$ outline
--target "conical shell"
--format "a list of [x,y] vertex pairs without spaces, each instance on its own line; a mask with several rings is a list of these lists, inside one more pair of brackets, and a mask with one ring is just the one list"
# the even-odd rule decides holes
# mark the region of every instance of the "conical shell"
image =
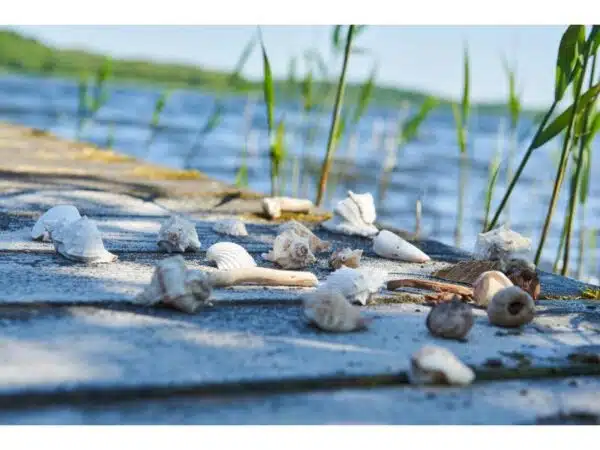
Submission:
[[223,234],[240,237],[248,236],[248,232],[243,222],[239,220],[235,219],[228,219],[216,222],[213,226],[213,230],[218,233]]
[[479,233],[475,245],[474,255],[475,259],[484,260],[504,260],[521,256],[526,256],[531,248],[531,239],[525,237],[503,225],[486,233]]
[[47,229],[47,224],[50,223],[56,224],[61,222],[64,226],[68,223],[73,222],[81,218],[81,216],[77,208],[72,205],[58,205],[51,208],[40,217],[32,229],[31,236],[33,240],[40,240],[46,242],[50,242],[51,240],[50,235]]
[[318,253],[323,252],[330,250],[331,246],[331,242],[324,241],[319,238],[308,228],[304,225],[294,220],[292,220],[287,222],[280,225],[278,229],[280,233],[290,230],[299,236],[308,238],[311,251],[314,253]]
[[505,288],[514,285],[501,271],[487,271],[482,273],[473,284],[473,299],[478,305],[487,306],[496,293]]
[[413,245],[399,236],[387,230],[382,230],[373,240],[373,251],[380,256],[390,259],[421,263],[430,261],[430,257]]
[[298,236],[293,230],[287,230],[277,236],[274,242],[272,250],[266,254],[261,254],[264,259],[275,263],[285,269],[294,269],[306,267],[317,260],[311,251],[308,237]]
[[182,253],[188,251],[197,251],[201,248],[201,244],[199,240],[195,226],[193,223],[179,216],[176,215],[171,217],[163,223],[159,231],[158,236],[157,243],[160,250],[169,253]]
[[207,260],[215,263],[219,270],[227,270],[241,268],[256,267],[257,265],[252,256],[240,245],[230,242],[218,242],[213,245],[207,250],[206,255]]
[[428,345],[423,347],[412,355],[411,360],[411,367],[409,373],[409,378],[411,383],[420,385],[431,384],[468,385],[474,380],[475,376],[474,371],[464,364],[450,351],[442,347]]
[[338,291],[330,289],[322,289],[312,293],[305,297],[303,301],[304,307],[304,316],[313,324],[324,331],[335,332],[349,332],[367,328],[367,321],[361,317],[360,310],[348,303],[342,294]]
[[330,267],[337,270],[344,266],[351,268],[359,268],[360,262],[363,252],[363,250],[353,250],[350,248],[345,248],[337,251],[332,254],[329,260]]
[[103,263],[116,261],[118,257],[105,249],[100,233],[95,222],[84,216],[82,218],[67,225],[61,230],[61,241],[54,241],[55,248],[58,253],[67,258],[76,261],[91,263]]
[[329,275],[318,289],[334,290],[339,292],[351,303],[357,303],[362,305],[366,305],[371,296],[378,291],[383,285],[387,277],[387,273],[374,269],[355,269],[346,267],[342,267]]
[[351,235],[357,235],[365,237],[374,237],[379,231],[374,225],[376,218],[376,212],[373,197],[370,193],[358,194],[348,191],[348,197],[342,201],[338,202],[334,209],[334,218],[322,224],[322,226],[331,231]]

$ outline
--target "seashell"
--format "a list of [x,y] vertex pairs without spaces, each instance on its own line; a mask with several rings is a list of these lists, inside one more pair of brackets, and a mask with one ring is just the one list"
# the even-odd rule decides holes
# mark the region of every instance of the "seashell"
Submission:
[[117,261],[118,257],[105,249],[100,233],[95,222],[84,216],[82,218],[64,225],[60,229],[60,239],[57,239],[55,233],[53,241],[56,251],[64,257],[71,260],[89,263],[105,263]]
[[218,233],[223,234],[234,236],[248,236],[248,233],[244,223],[242,221],[235,219],[228,219],[216,222],[213,226],[213,231]]
[[522,259],[514,258],[504,262],[504,272],[510,281],[515,285],[520,287],[530,295],[535,302],[539,296],[541,289],[539,278],[537,274],[535,265]]
[[307,199],[300,199],[288,197],[272,197],[270,198],[264,198],[262,202],[263,211],[271,218],[279,218],[282,214],[282,212],[297,212],[308,213],[314,206],[313,202]]
[[360,260],[363,254],[363,250],[353,250],[350,248],[344,248],[333,253],[329,260],[329,264],[331,268],[335,269],[339,269],[344,266],[351,268],[358,268],[360,264]]
[[518,256],[520,254],[525,254],[529,252],[531,248],[531,239],[525,237],[503,225],[486,233],[479,233],[476,241],[474,253],[474,258],[480,260],[504,260]]
[[331,243],[327,241],[324,241],[317,237],[309,228],[302,224],[294,220],[291,220],[279,226],[278,231],[281,233],[290,230],[299,236],[308,238],[311,252],[316,253],[324,252],[330,250],[331,246]]
[[163,304],[188,313],[194,313],[199,307],[208,303],[212,290],[209,278],[206,274],[196,270],[186,270],[185,262],[182,256],[177,255],[162,260],[157,264],[150,283],[141,293],[136,296],[135,302],[147,305]]
[[277,236],[274,242],[272,250],[268,253],[261,255],[265,260],[273,262],[285,269],[293,269],[306,267],[317,260],[311,251],[308,237],[299,236],[291,230],[287,230]]
[[414,384],[421,385],[429,384],[468,385],[476,378],[473,370],[460,361],[453,353],[445,348],[437,346],[427,345],[420,349],[411,356],[411,366],[408,374],[410,382]]
[[334,289],[321,289],[310,294],[303,299],[304,311],[304,316],[313,324],[322,330],[332,332],[350,332],[367,328],[367,320],[361,317],[360,310],[348,303],[342,293]]
[[430,257],[415,246],[394,233],[383,229],[373,240],[373,251],[380,256],[386,258],[420,263],[430,261]]
[[342,267],[329,275],[318,289],[323,288],[337,290],[351,303],[358,303],[366,306],[368,301],[383,285],[387,277],[387,273],[376,269],[358,269]]
[[193,223],[175,214],[162,224],[158,234],[157,244],[160,250],[169,253],[177,252],[182,253],[188,251],[198,251],[201,246],[195,226]]
[[218,242],[213,245],[207,250],[206,255],[207,260],[215,263],[219,270],[227,270],[241,268],[256,267],[257,265],[252,256],[240,245],[230,242]]
[[33,227],[31,233],[32,240],[37,240],[47,242],[51,241],[50,233],[47,229],[47,225],[50,223],[54,224],[59,223],[65,224],[76,221],[81,218],[81,216],[77,208],[72,205],[58,205],[51,208],[44,213],[37,221]]
[[473,284],[473,298],[476,304],[483,306],[488,306],[491,300],[496,293],[505,288],[514,285],[501,271],[487,271],[482,273]]
[[533,320],[535,312],[535,303],[529,294],[517,286],[509,286],[496,293],[487,307],[487,313],[490,323],[503,327],[518,327],[527,324]]
[[321,224],[325,229],[349,235],[356,235],[366,237],[373,237],[380,231],[375,227],[376,213],[373,197],[370,193],[358,194],[348,191],[348,197],[342,201],[338,202],[334,209],[334,217],[330,220]]
[[472,327],[474,322],[472,308],[471,306],[463,302],[456,295],[452,301],[439,304],[433,307],[428,314],[426,321],[426,325],[431,334],[443,338],[450,339],[463,340]]

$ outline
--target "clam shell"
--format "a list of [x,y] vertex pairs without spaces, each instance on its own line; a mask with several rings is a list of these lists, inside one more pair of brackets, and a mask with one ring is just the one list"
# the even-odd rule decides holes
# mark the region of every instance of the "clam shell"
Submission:
[[214,262],[219,270],[227,270],[241,268],[256,267],[257,265],[252,256],[241,246],[235,243],[229,242],[219,242],[212,245],[206,252],[206,259],[209,261]]
[[353,250],[350,248],[345,248],[336,251],[330,256],[329,263],[330,267],[337,270],[344,266],[351,268],[359,268],[360,262],[363,252],[363,250]]
[[333,289],[319,290],[310,294],[303,299],[304,311],[304,316],[313,324],[322,330],[332,332],[348,332],[365,329],[367,325],[367,321],[361,317],[360,310],[350,304],[340,292]]
[[358,269],[342,267],[329,275],[319,287],[318,289],[335,290],[339,292],[351,303],[357,303],[362,305],[366,305],[371,296],[378,291],[383,285],[387,277],[387,273],[376,269]]
[[47,229],[47,225],[50,223],[54,224],[59,223],[65,225],[68,223],[73,222],[81,218],[81,216],[77,208],[72,205],[58,205],[51,208],[44,213],[36,222],[31,231],[31,236],[33,240],[40,240],[46,242],[51,242],[50,234]]
[[67,259],[90,263],[103,263],[116,261],[118,257],[105,249],[100,233],[95,222],[84,216],[81,219],[67,224],[61,230],[61,241],[54,240],[55,250]]
[[316,259],[310,248],[309,237],[298,236],[293,230],[287,230],[276,237],[271,251],[261,256],[266,260],[275,263],[285,269],[294,269],[303,268],[315,262]]
[[195,226],[193,223],[175,214],[162,224],[161,228],[158,233],[157,244],[160,250],[169,253],[182,253],[188,251],[197,251],[201,248],[201,244],[199,240]]
[[473,284],[473,300],[479,305],[484,306],[488,306],[488,305],[496,293],[505,288],[514,285],[501,271],[487,271],[482,273]]
[[292,220],[287,222],[280,225],[278,229],[280,233],[290,230],[299,236],[308,238],[311,252],[316,253],[324,252],[330,250],[331,246],[331,243],[327,241],[324,241],[317,237],[309,228],[302,224],[294,220]]
[[443,347],[428,345],[423,347],[413,354],[411,358],[411,365],[409,373],[409,379],[411,383],[420,385],[431,384],[468,385],[474,380],[475,376],[474,371],[464,364],[451,352]]
[[474,252],[474,258],[481,260],[504,260],[521,256],[526,256],[529,252],[531,248],[531,239],[525,237],[514,231],[509,229],[505,224],[486,233],[479,233],[476,242]]
[[228,219],[216,222],[213,226],[213,230],[218,233],[227,235],[243,237],[248,236],[248,232],[243,222],[239,220],[235,219]]
[[380,256],[391,259],[421,263],[430,261],[430,257],[413,245],[399,236],[387,230],[382,230],[373,240],[373,251]]

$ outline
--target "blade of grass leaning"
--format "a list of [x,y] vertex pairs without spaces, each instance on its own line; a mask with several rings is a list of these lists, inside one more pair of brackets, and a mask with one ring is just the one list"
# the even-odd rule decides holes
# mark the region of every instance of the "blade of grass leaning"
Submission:
[[352,121],[353,126],[357,124],[366,111],[372,96],[375,80],[377,73],[377,66],[374,66],[368,78],[360,87],[359,93],[358,102],[353,114]]
[[271,170],[271,181],[273,188],[273,196],[278,195],[280,191],[279,180],[281,173],[281,169],[286,158],[285,135],[285,128],[284,121],[280,120],[276,129],[274,140],[270,148]]
[[321,206],[327,185],[327,180],[331,165],[336,142],[335,138],[337,134],[337,129],[339,125],[339,117],[341,112],[343,99],[345,88],[345,82],[348,63],[354,32],[354,25],[350,25],[347,33],[342,68],[337,86],[336,98],[332,114],[332,120],[329,132],[326,154],[323,161],[316,202],[316,206]]
[[435,98],[430,96],[429,95],[421,104],[420,108],[401,125],[398,136],[398,141],[399,145],[404,145],[412,141],[417,138],[419,130],[422,124],[433,110],[438,107],[440,101]]
[[[484,225],[483,227],[484,231],[487,227],[487,224],[489,220],[489,216],[494,189],[497,181],[498,176],[501,163],[501,155],[503,151],[501,140],[499,139],[498,142],[498,148],[495,155],[493,159],[490,163],[488,169],[488,183],[486,188],[484,210]],[[503,136],[499,132],[499,137]]]
[[261,47],[263,64],[263,90],[264,100],[267,110],[267,126],[269,138],[271,174],[271,195],[276,196],[277,186],[276,174],[278,171],[278,166],[274,158],[275,152],[274,148],[276,144],[273,132],[274,108],[274,102],[275,104],[273,82],[271,68],[265,46],[262,38],[262,34],[259,34],[260,43]]
[[82,73],[79,78],[78,83],[78,105],[77,109],[78,113],[78,122],[77,126],[76,135],[77,139],[79,139],[83,131],[84,126],[86,121],[86,118],[89,113],[89,97],[87,75],[88,74]]
[[148,149],[155,139],[159,129],[160,118],[168,100],[172,92],[165,90],[160,95],[155,103],[151,119],[150,127],[151,133],[146,145]]

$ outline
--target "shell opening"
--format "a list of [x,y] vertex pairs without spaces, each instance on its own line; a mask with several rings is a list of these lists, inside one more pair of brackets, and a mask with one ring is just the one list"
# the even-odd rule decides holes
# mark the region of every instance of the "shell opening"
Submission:
[[524,306],[522,302],[518,301],[514,301],[509,304],[507,308],[508,312],[512,315],[517,315],[523,310]]

